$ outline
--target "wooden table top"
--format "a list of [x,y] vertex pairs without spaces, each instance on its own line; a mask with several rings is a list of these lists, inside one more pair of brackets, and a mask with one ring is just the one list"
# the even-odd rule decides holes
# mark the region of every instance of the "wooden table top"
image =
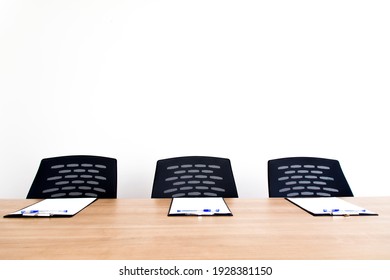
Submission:
[[[248,199],[225,199],[234,216],[209,216],[205,217],[189,216],[167,217],[170,199],[100,199],[71,218],[0,218],[0,259],[7,260],[37,259],[76,260],[88,259],[93,260],[220,260],[233,259],[242,260],[294,260],[359,259],[390,259],[390,197],[356,198],[344,199],[378,213],[378,216],[352,216],[348,217],[328,216],[315,217],[311,215],[284,199],[278,198]],[[0,212],[1,216],[24,207],[38,200],[13,199],[0,199]]]

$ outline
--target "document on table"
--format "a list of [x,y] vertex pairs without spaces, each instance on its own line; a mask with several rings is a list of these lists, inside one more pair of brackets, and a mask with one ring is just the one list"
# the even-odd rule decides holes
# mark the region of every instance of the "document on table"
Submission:
[[285,198],[299,207],[306,211],[315,216],[330,215],[366,215],[378,215],[378,214],[369,210],[346,201],[340,198],[336,197],[312,197],[308,198]]
[[187,197],[183,198],[173,198],[171,202],[170,208],[167,216],[188,215],[206,216],[217,215],[221,215],[232,216],[232,214],[226,203],[222,197],[204,197],[190,198]]
[[54,199],[45,199],[41,201],[24,208],[12,213],[7,214],[3,217],[71,217],[79,212],[92,203],[97,199],[95,198],[58,198]]

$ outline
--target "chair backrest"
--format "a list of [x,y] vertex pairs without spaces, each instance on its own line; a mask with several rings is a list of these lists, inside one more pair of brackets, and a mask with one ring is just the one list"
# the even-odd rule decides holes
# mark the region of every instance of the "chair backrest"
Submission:
[[86,197],[109,198],[117,198],[117,160],[113,158],[102,157],[98,156],[74,155],[76,156],[67,156],[48,158],[42,159],[36,175],[31,187],[26,198],[67,198]]
[[223,158],[200,156],[189,156],[185,157],[180,157],[158,160],[157,162],[151,198],[194,197],[238,197],[238,195],[232,170],[230,160]]
[[346,196],[353,196],[352,192],[341,168],[339,161],[330,159],[309,157],[290,157],[288,158],[273,159],[268,161],[268,183],[269,197],[320,197],[333,196],[337,197]]

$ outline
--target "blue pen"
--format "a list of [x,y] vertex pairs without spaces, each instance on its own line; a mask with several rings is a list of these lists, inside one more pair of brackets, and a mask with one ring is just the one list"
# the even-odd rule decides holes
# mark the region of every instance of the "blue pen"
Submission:
[[[211,209],[205,209],[201,210],[177,210],[178,213],[198,213],[200,212],[209,213],[213,212]],[[217,212],[217,213],[221,210],[217,209],[214,212]]]
[[363,212],[367,211],[365,209],[357,210],[346,210],[336,209],[332,209],[332,212]]
[[220,209],[216,209],[213,211],[210,209],[204,209],[203,212],[212,212],[217,213],[221,210]]
[[21,214],[37,214],[44,213],[42,214],[58,213],[66,213],[69,211],[67,210],[29,210],[25,211],[27,210],[23,210],[22,209]]
[[38,213],[38,210],[33,210],[25,211],[27,210],[23,210],[22,209],[21,214],[33,214]]
[[357,213],[357,214],[361,213],[365,213],[366,211],[365,209],[357,210],[352,210],[346,209],[348,210],[336,209],[327,210],[329,209],[323,209],[323,212],[326,213],[334,214],[335,213],[336,215],[339,214]]

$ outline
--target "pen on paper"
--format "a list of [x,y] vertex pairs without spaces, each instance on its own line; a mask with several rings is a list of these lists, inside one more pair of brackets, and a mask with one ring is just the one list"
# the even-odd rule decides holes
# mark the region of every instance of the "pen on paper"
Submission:
[[211,213],[215,212],[213,213],[217,213],[221,210],[217,209],[213,211],[211,209],[195,210],[180,210],[180,209],[176,211],[179,213]]
[[22,209],[21,214],[38,214],[42,213],[45,214],[62,213],[66,213],[69,211],[67,210],[23,210]]
[[333,209],[327,210],[329,209],[323,209],[324,214],[325,213],[329,213],[334,214],[334,213],[338,214],[338,213],[342,214],[347,213],[365,213],[366,211],[365,209],[355,210],[350,210],[346,209],[348,210],[340,209]]

